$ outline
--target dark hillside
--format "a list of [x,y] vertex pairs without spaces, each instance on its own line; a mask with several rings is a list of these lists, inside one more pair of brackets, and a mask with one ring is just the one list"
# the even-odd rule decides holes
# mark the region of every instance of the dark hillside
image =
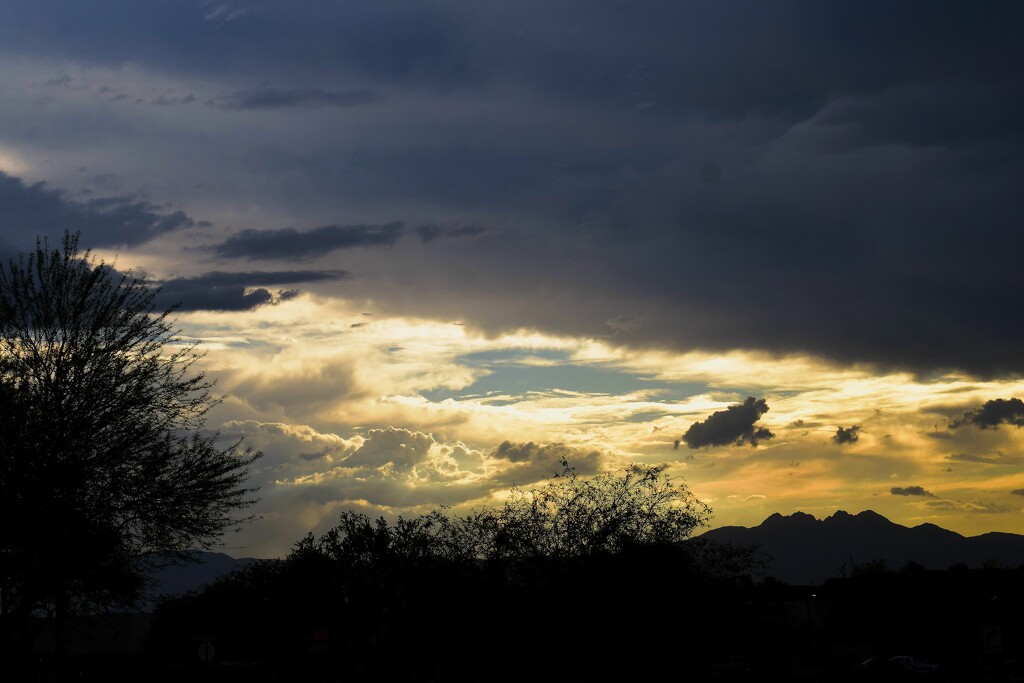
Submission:
[[822,521],[800,511],[786,517],[776,512],[756,527],[723,527],[705,532],[700,538],[742,546],[756,546],[769,563],[763,573],[790,584],[819,585],[832,578],[851,576],[859,570],[869,566],[898,569],[910,563],[916,563],[928,569],[947,569],[955,565],[978,568],[988,565],[1016,567],[1024,564],[1024,536],[1005,533],[989,533],[974,537],[966,537],[931,524],[907,527],[893,523],[875,512],[868,510],[853,515],[840,510]]

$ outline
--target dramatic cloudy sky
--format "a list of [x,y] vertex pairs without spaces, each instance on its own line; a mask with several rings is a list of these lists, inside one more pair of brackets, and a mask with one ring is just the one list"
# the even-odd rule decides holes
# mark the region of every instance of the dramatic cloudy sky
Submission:
[[1024,532],[1024,270],[1024,5],[1014,2],[960,3],[553,0],[495,3],[472,0],[92,0],[5,0],[0,5],[0,255],[14,254],[71,229],[99,256],[163,285],[163,302],[181,301],[179,325],[208,350],[204,365],[225,397],[207,425],[264,451],[252,477],[261,487],[260,520],[228,540],[232,554],[279,556],[307,531],[325,530],[345,507],[387,516],[492,505],[512,486],[530,487],[550,476],[563,456],[585,474],[634,462],[663,463],[714,509],[713,525],[756,524],[772,513],[874,510],[904,525],[932,522],[969,535],[992,530]]

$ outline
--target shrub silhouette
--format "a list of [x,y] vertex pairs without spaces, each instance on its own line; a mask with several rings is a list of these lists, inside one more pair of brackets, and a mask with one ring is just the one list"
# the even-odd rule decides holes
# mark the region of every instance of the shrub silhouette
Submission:
[[679,641],[696,648],[715,616],[702,613],[700,605],[724,595],[750,567],[750,554],[718,547],[715,552],[690,537],[708,519],[709,509],[660,468],[636,466],[584,480],[564,461],[562,472],[540,489],[514,492],[503,506],[454,517],[445,509],[392,522],[345,510],[336,526],[319,537],[307,534],[284,560],[244,569],[197,593],[162,604],[152,638],[168,657],[194,658],[194,633],[216,634],[226,657],[247,661],[274,661],[293,670],[300,665],[333,672],[342,665],[345,679],[415,677],[431,680],[512,680],[527,675],[541,679],[656,670],[655,659],[614,656],[638,629],[647,648],[664,647],[679,651]]

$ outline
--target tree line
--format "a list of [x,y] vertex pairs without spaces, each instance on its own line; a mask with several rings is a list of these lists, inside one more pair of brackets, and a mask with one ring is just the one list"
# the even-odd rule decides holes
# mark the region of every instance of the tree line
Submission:
[[199,591],[164,601],[158,609],[151,642],[168,660],[194,661],[194,640],[208,638],[221,657],[335,677],[327,680],[411,679],[445,681],[496,680],[597,680],[614,672],[630,676],[658,670],[660,658],[671,652],[692,652],[696,662],[724,643],[716,625],[735,634],[738,624],[726,624],[743,603],[737,587],[747,582],[754,563],[752,551],[699,542],[692,533],[706,522],[710,510],[661,468],[637,465],[589,478],[579,477],[567,461],[546,485],[530,491],[516,490],[504,505],[456,516],[443,509],[391,522],[344,510],[337,525],[320,536],[306,535],[283,560],[257,562]]

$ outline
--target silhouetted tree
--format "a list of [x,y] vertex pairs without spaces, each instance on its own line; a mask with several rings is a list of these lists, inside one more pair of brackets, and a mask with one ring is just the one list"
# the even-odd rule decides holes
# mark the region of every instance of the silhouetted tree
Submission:
[[[581,476],[563,460],[562,471],[544,485],[531,491],[514,490],[503,506],[481,510],[454,521],[454,526],[475,543],[475,551],[491,576],[487,589],[489,612],[503,615],[493,628],[475,640],[478,672],[492,661],[517,662],[515,645],[527,634],[538,634],[537,649],[560,653],[546,658],[544,675],[550,680],[594,680],[645,677],[658,670],[652,657],[609,657],[609,648],[616,638],[640,629],[646,652],[674,651],[692,647],[706,627],[708,615],[698,606],[710,593],[705,590],[707,574],[688,542],[697,529],[707,524],[711,510],[680,481],[669,477],[663,467],[636,465],[590,477]],[[502,680],[512,680],[535,675],[530,665],[509,665]],[[679,618],[685,612],[694,616],[689,620]]]
[[[711,595],[723,595],[721,579],[739,573],[748,557],[726,549],[717,552],[704,544],[691,545],[693,531],[706,523],[710,510],[660,467],[632,466],[619,471],[583,478],[564,461],[561,473],[534,490],[515,490],[503,505],[458,516],[444,509],[391,522],[344,510],[336,526],[320,536],[307,535],[280,564],[234,575],[196,594],[165,602],[158,610],[153,642],[163,643],[167,658],[194,656],[194,633],[220,633],[221,649],[234,659],[320,666],[329,671],[344,665],[346,680],[415,679],[462,681],[480,680],[509,681],[537,675],[536,665],[550,648],[567,654],[548,664],[548,678],[598,680],[616,668],[636,673],[648,664],[646,657],[608,660],[608,642],[622,629],[642,628],[645,647],[679,650],[681,641],[691,647],[722,605],[701,609]],[[310,633],[320,634],[311,651]]]
[[194,547],[207,548],[239,521],[236,511],[252,503],[252,489],[245,487],[249,464],[260,454],[245,449],[237,442],[225,446],[203,429],[206,412],[217,402],[211,394],[212,383],[193,368],[199,356],[194,343],[182,341],[169,316],[174,310],[155,311],[156,290],[130,273],[122,274],[79,249],[78,236],[66,233],[60,247],[51,250],[46,240],[37,240],[35,250],[0,266],[0,520],[0,577],[4,622],[25,625],[33,610],[47,609],[61,620],[75,605],[129,603],[142,586],[142,558],[150,552],[175,553]]
[[687,487],[666,475],[663,467],[632,465],[619,472],[608,472],[590,478],[582,477],[563,459],[561,471],[543,487],[529,491],[515,490],[503,506],[478,511],[461,520],[466,538],[475,542],[474,553],[487,560],[536,558],[573,559],[605,557],[653,547],[675,544],[689,538],[696,529],[707,524],[711,509],[694,497]]

